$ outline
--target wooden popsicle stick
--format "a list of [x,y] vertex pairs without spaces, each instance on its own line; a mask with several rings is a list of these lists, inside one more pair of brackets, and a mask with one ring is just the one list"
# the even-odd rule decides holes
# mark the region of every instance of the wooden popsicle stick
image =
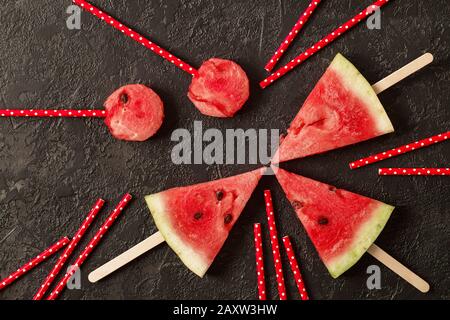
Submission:
[[424,67],[432,62],[434,58],[431,53],[425,53],[425,54],[416,59],[388,76],[373,85],[372,87],[377,95],[389,88],[418,71]]
[[430,285],[424,280],[417,275],[394,258],[387,253],[375,244],[371,244],[373,245],[366,251],[371,255],[406,281],[423,293],[427,293],[430,289]]
[[91,272],[88,276],[89,282],[94,283],[102,279],[138,257],[162,243],[166,241],[165,240],[160,232],[158,231],[148,238],[126,251],[120,255]]

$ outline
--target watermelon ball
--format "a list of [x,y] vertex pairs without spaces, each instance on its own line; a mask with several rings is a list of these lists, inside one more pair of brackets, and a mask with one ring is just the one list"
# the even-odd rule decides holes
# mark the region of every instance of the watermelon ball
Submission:
[[233,117],[235,113],[241,109],[249,97],[249,80],[244,70],[237,64],[233,61],[215,58],[213,58],[204,62],[198,71],[198,76],[194,77],[189,88],[188,97],[202,114],[215,117]]
[[141,84],[132,84],[121,87],[117,90],[108,98],[104,104],[107,114],[105,122],[113,136],[117,139],[131,141],[145,141],[154,135],[162,125],[164,117],[164,110],[163,103],[159,96],[151,89]]

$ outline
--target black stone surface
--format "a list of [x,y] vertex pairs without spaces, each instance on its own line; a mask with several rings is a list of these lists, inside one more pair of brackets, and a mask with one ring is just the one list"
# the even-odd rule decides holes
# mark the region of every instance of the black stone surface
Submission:
[[[280,235],[291,234],[312,299],[450,299],[449,236],[448,208],[450,204],[449,179],[444,177],[412,177],[379,178],[374,165],[354,172],[348,169],[349,162],[372,153],[448,130],[450,119],[450,59],[450,6],[447,0],[420,1],[396,0],[383,9],[381,30],[369,30],[362,24],[264,92],[256,85],[266,75],[263,66],[309,1],[279,0],[252,1],[214,0],[92,1],[105,10],[155,40],[195,66],[210,57],[222,57],[235,60],[247,71],[252,83],[252,98],[236,117],[227,120],[203,117],[185,97],[191,77],[86,13],[82,13],[82,30],[68,30],[65,23],[70,0],[3,1],[0,10],[0,108],[83,108],[100,107],[107,96],[121,85],[138,82],[152,87],[164,99],[167,119],[156,137],[144,143],[130,143],[114,140],[100,120],[70,120],[0,119],[0,275],[4,276],[62,236],[73,234],[93,202],[100,196],[108,200],[108,209],[112,208],[124,192],[131,192],[136,198],[84,266],[81,290],[66,290],[62,299],[256,299],[256,285],[252,232],[252,223],[260,221],[266,226],[262,193],[265,187],[273,190]],[[144,195],[171,187],[190,184],[244,172],[256,166],[231,165],[209,166],[205,165],[179,166],[170,163],[170,152],[175,143],[170,141],[171,132],[178,127],[192,129],[194,119],[202,121],[205,128],[277,128],[285,130],[304,100],[336,53],[343,52],[371,82],[377,81],[428,50],[436,57],[434,64],[379,96],[396,128],[395,133],[370,141],[284,165],[286,169],[398,206],[377,243],[429,282],[433,290],[423,295],[382,265],[382,289],[368,291],[366,268],[378,262],[366,254],[357,265],[337,280],[330,277],[273,177],[264,177],[206,277],[202,280],[187,270],[168,246],[163,245],[97,284],[89,284],[87,273],[155,232],[155,227],[143,200]],[[284,63],[372,1],[325,0],[284,58]],[[383,162],[383,166],[449,166],[450,144],[442,144]],[[0,299],[30,299],[53,264],[54,258],[0,293]],[[268,296],[275,299],[277,295],[270,253],[267,249]],[[298,295],[289,270],[285,267],[289,298],[296,299]],[[88,234],[93,234],[106,215],[106,209]],[[265,248],[270,247],[265,233]]]

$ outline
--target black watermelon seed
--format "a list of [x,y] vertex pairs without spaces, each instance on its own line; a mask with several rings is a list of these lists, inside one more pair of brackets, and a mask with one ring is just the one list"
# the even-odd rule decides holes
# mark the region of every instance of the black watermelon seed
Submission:
[[336,187],[332,186],[329,186],[329,191],[334,192],[336,191]]
[[194,214],[194,218],[195,220],[199,220],[202,218],[203,214],[200,212],[198,212]]
[[231,214],[227,214],[224,219],[224,223],[227,224],[231,223],[232,219],[232,215]]
[[328,218],[324,217],[320,217],[318,220],[318,223],[321,225],[327,225],[329,221],[328,222]]
[[294,209],[300,209],[304,206],[303,205],[300,201],[292,201],[292,203],[291,203]]
[[128,95],[126,93],[122,93],[120,97],[121,102],[124,104],[126,104],[128,101]]
[[216,197],[218,201],[221,201],[222,200],[224,196],[224,192],[221,190],[220,190],[216,192]]

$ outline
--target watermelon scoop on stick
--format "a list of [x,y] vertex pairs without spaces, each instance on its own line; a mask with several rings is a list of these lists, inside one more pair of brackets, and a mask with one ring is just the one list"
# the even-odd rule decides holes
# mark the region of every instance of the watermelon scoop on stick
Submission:
[[92,282],[97,282],[126,264],[165,241],[174,251],[188,268],[199,276],[203,277],[219,252],[233,227],[240,215],[266,169],[262,168],[250,172],[209,182],[183,187],[174,188],[147,196],[146,201],[159,231],[127,251],[90,273],[88,278]]
[[278,163],[309,156],[365,141],[394,131],[392,124],[377,95],[419,70],[433,61],[433,57],[430,53],[426,53],[372,86],[354,66],[353,64],[340,54],[336,56],[303,105],[291,124],[274,158],[273,163]]
[[215,58],[210,59],[204,62],[201,67],[197,70],[188,64],[156,44],[104,12],[86,1],[82,0],[73,0],[74,3],[116,29],[176,66],[182,70],[190,74],[193,78],[189,88],[188,97],[198,110],[205,115],[224,118],[231,117],[240,110],[248,99],[250,89],[248,77],[243,69],[236,63],[232,61],[223,59]]
[[141,84],[133,84],[124,86],[115,91],[104,103],[105,110],[71,110],[67,109],[59,110],[55,109],[47,110],[42,109],[40,110],[33,109],[23,110],[6,109],[0,110],[0,117],[26,117],[49,118],[61,117],[70,118],[104,118],[111,134],[117,139],[131,141],[145,141],[154,135],[162,125],[164,117],[164,108],[163,103],[159,96],[151,89]]
[[366,251],[416,288],[422,292],[429,292],[429,284],[377,246],[374,243],[386,224],[394,208],[387,204],[316,181],[292,173],[276,167],[272,167],[280,184],[326,267],[333,278],[337,278],[358,262]]

